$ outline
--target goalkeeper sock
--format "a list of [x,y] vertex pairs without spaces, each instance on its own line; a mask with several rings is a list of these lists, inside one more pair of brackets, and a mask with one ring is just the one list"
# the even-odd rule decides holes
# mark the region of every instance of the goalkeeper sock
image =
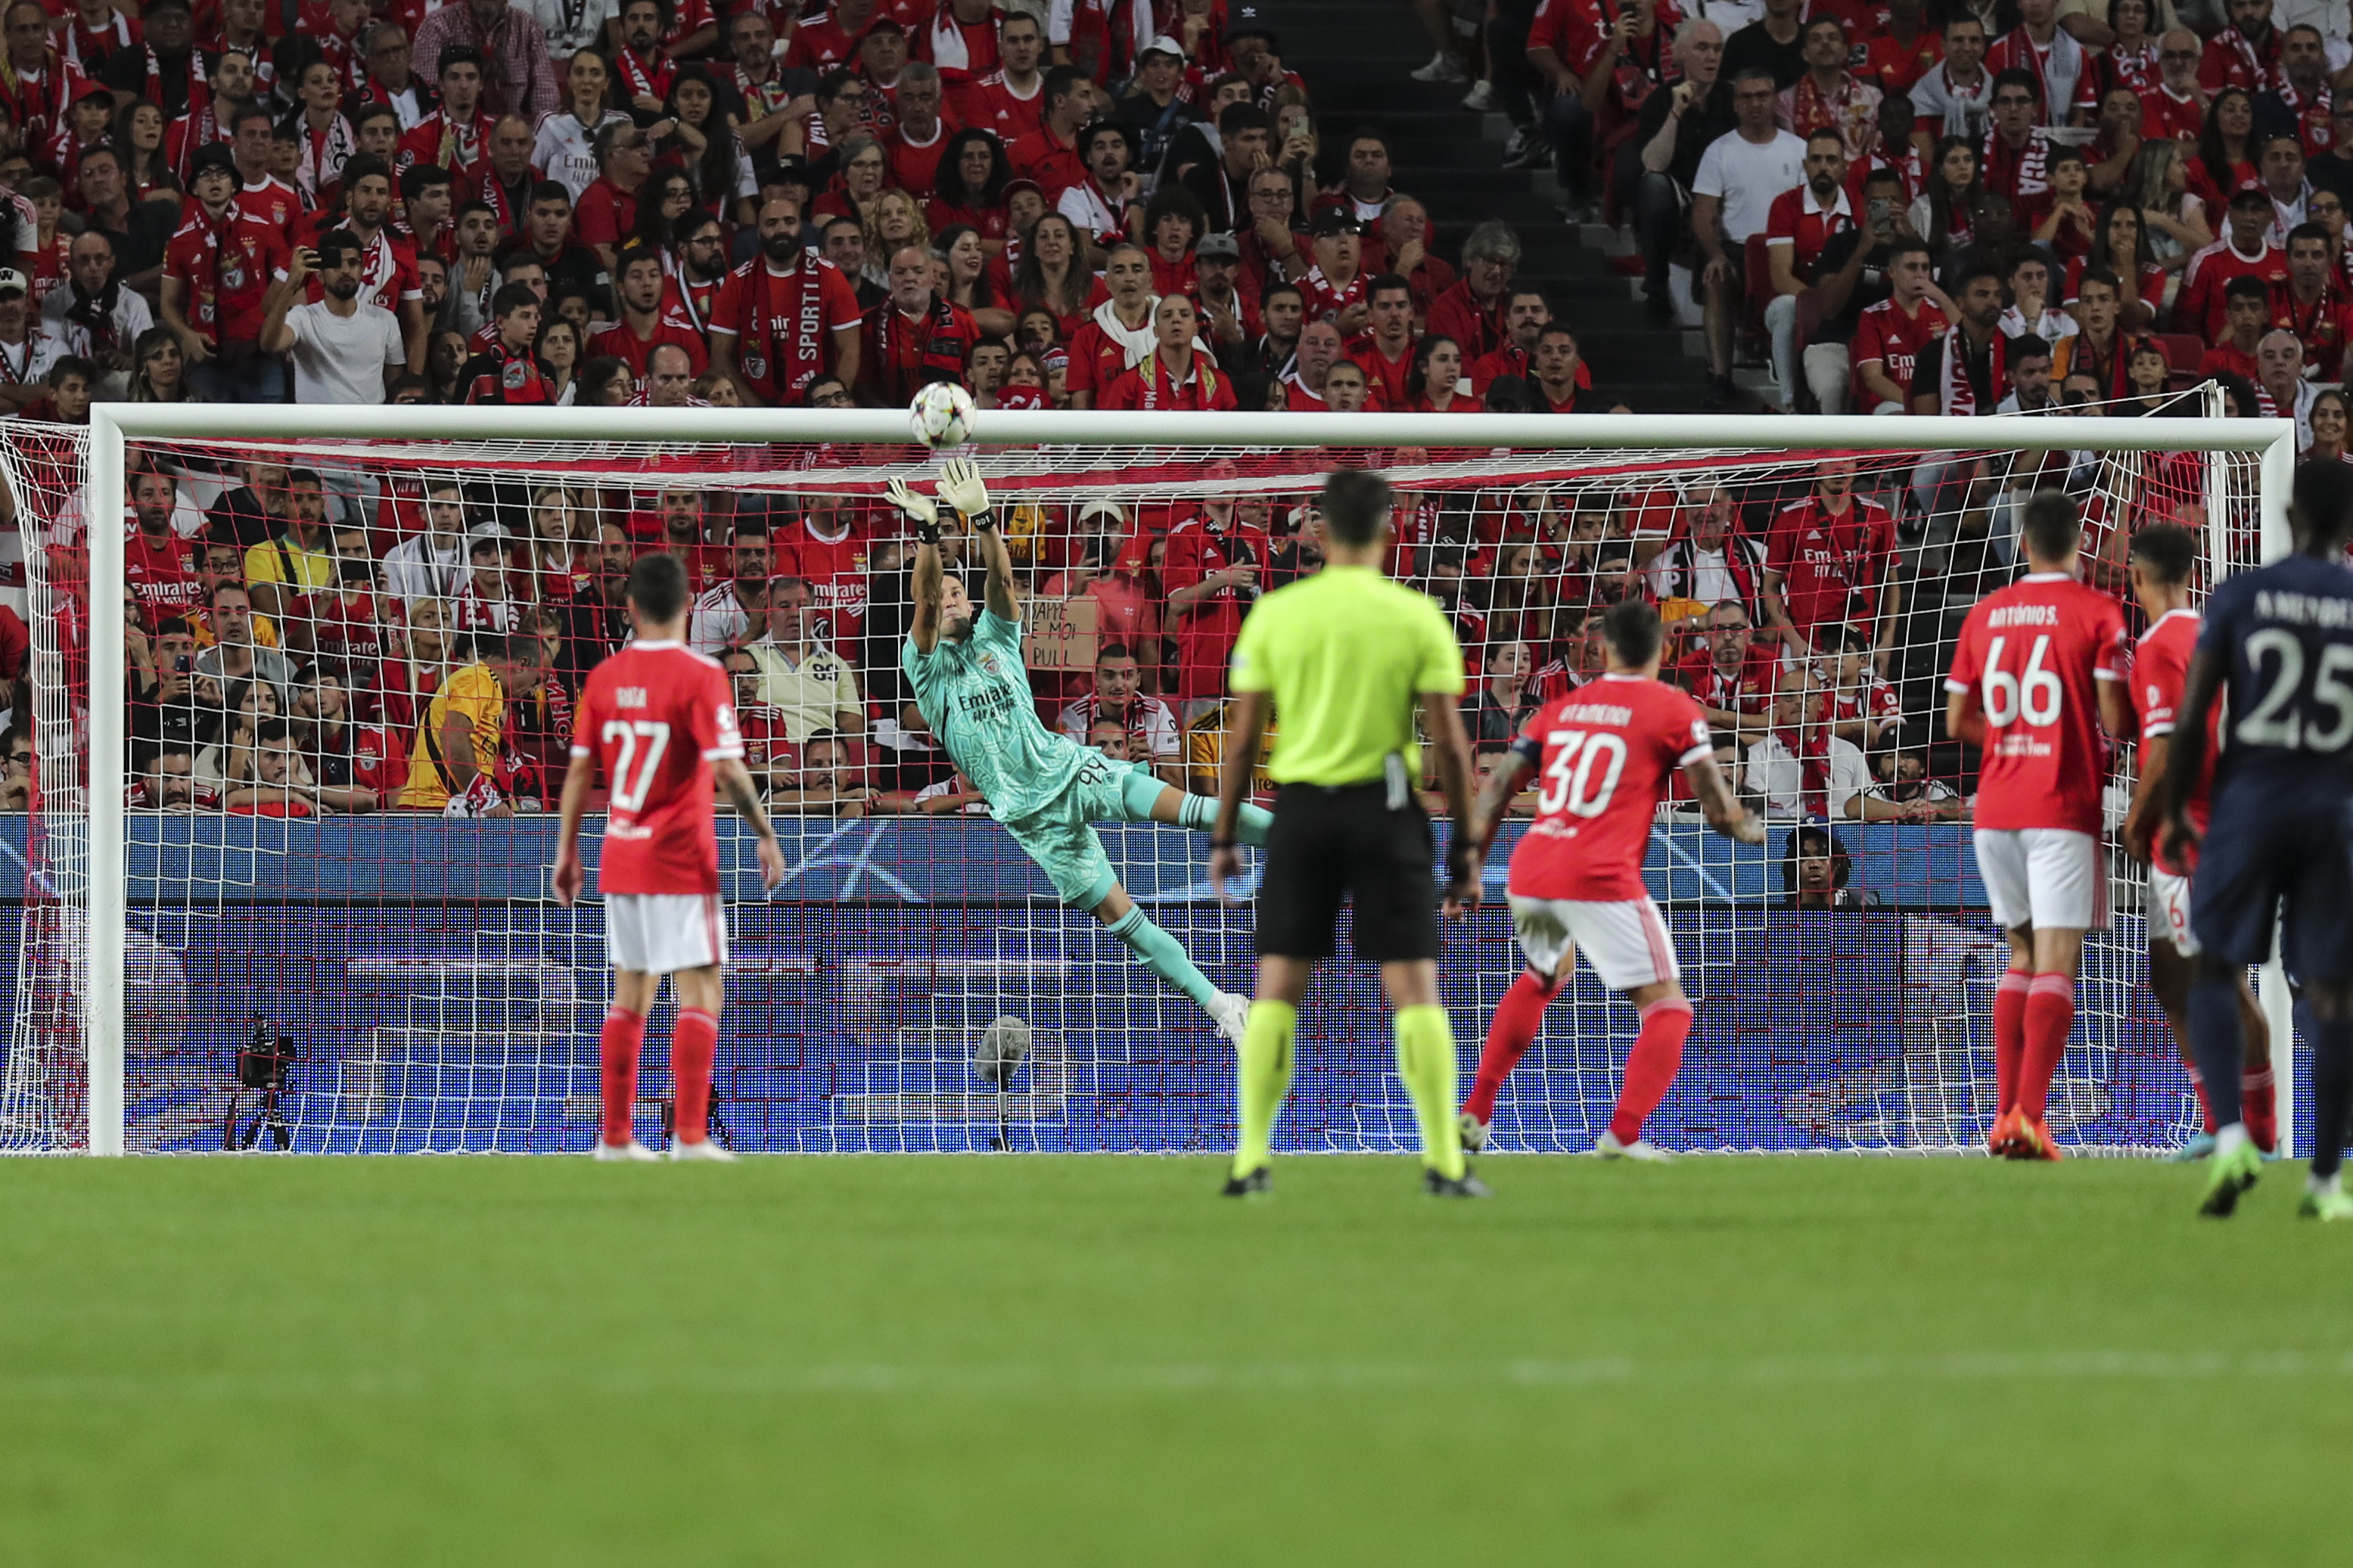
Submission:
[[2026,1005],[2033,977],[2031,971],[2013,967],[2005,971],[1996,987],[1993,1008],[1998,1115],[2006,1115],[2016,1108],[2019,1079],[2023,1056]]
[[1399,1007],[1395,1021],[1397,1068],[1412,1101],[1419,1126],[1425,1166],[1451,1180],[1460,1180],[1465,1168],[1454,1110],[1458,1088],[1458,1068],[1450,1021],[1443,1008],[1433,1005]]
[[1500,999],[1484,1042],[1472,1088],[1461,1109],[1483,1125],[1493,1121],[1495,1103],[1504,1083],[1530,1047],[1540,1029],[1544,1013],[1559,988],[1559,981],[1546,984],[1525,969]]
[[699,1142],[708,1137],[710,1096],[719,1024],[715,1015],[699,1008],[681,1007],[676,1018],[671,1052],[671,1067],[675,1097],[674,1138],[681,1142]]
[[[1178,809],[1178,821],[1181,826],[1196,831],[1209,831],[1214,827],[1218,806],[1218,800],[1212,796],[1188,794],[1183,797]],[[1245,802],[1240,807],[1237,834],[1240,843],[1258,847],[1264,846],[1272,818],[1269,810]]]
[[2272,1152],[2276,1146],[2277,1133],[2274,1079],[2272,1069],[2267,1066],[2259,1070],[2242,1074],[2242,1116],[2252,1139],[2263,1152]]
[[1129,912],[1105,929],[1128,947],[1138,963],[1205,1008],[1217,994],[1216,988],[1189,959],[1182,944],[1147,918],[1140,907],[1132,907]]
[[1262,1000],[1252,1003],[1236,1067],[1240,1133],[1231,1173],[1242,1177],[1271,1162],[1271,1134],[1292,1079],[1297,1007],[1290,1003]]
[[2049,1093],[2074,1018],[2074,988],[2072,977],[2061,972],[2039,973],[2032,981],[2027,999],[2024,1018],[2025,1052],[2017,1085],[2017,1106],[2022,1117],[2038,1124],[2045,1121]]
[[1630,1145],[1640,1140],[1646,1120],[1662,1100],[1678,1073],[1685,1042],[1694,1021],[1694,1012],[1686,997],[1669,996],[1640,1009],[1641,1029],[1629,1057],[1622,1087],[1609,1130],[1621,1145]]
[[2235,987],[2230,980],[2193,977],[2189,990],[2187,1008],[2192,1049],[2217,1130],[2242,1122],[2242,1096],[2243,1050],[2241,1016]]
[[601,1139],[606,1145],[617,1147],[632,1142],[638,1063],[646,1025],[645,1017],[616,1005],[608,1009],[600,1032],[601,1081],[603,1109]]

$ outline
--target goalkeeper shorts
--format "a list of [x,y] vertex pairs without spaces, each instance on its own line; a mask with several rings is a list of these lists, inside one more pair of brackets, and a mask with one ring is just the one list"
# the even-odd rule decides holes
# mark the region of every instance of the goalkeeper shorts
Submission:
[[1063,903],[1090,911],[1107,897],[1119,879],[1092,826],[1093,822],[1148,820],[1147,792],[1131,787],[1137,776],[1150,784],[1149,795],[1156,795],[1161,787],[1146,769],[1101,757],[1090,758],[1053,802],[1023,818],[1003,821],[1002,826],[1046,876]]
[[726,915],[723,900],[718,894],[611,894],[605,897],[607,940],[611,963],[616,970],[659,974],[725,964],[727,957]]

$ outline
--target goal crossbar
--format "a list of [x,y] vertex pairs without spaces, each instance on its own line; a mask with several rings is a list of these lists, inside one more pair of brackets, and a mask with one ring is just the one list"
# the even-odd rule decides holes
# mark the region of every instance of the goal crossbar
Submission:
[[[1155,449],[1443,448],[1542,451],[1694,448],[1781,454],[2034,451],[2240,453],[2253,456],[2263,557],[2271,560],[2288,549],[2286,510],[2295,456],[2295,425],[2287,419],[1998,416],[1965,420],[1938,416],[1588,416],[987,411],[975,418],[971,441],[980,447],[1094,445]],[[649,444],[913,446],[904,411],[385,406],[100,403],[90,410],[84,516],[94,521],[121,514],[127,445],[139,439],[267,442],[312,440],[443,442],[553,441]],[[88,1151],[95,1156],[125,1152],[126,802],[117,786],[88,791],[89,903],[83,1006],[88,1079]],[[90,692],[121,692],[126,679],[123,601],[118,593],[92,592],[88,608]],[[93,783],[127,776],[127,716],[120,701],[90,703],[87,762]],[[124,582],[124,537],[119,527],[91,526],[87,532],[92,584]],[[2262,998],[2276,1040],[2293,1038],[2286,985],[2275,961],[2263,971]],[[2292,1095],[2282,1095],[2281,1134],[2286,1136]]]

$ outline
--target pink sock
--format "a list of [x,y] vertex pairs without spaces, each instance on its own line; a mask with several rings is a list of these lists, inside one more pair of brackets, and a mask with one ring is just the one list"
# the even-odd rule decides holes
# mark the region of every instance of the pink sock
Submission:
[[1645,1121],[1662,1100],[1675,1078],[1694,1014],[1687,999],[1674,996],[1658,1001],[1641,1010],[1641,1026],[1626,1067],[1624,1081],[1609,1130],[1621,1144],[1630,1144],[1640,1139]]
[[632,1141],[638,1067],[646,1019],[616,1005],[608,1009],[600,1032],[602,1110],[602,1140],[607,1146],[622,1146]]
[[1534,973],[1525,970],[1498,1003],[1484,1043],[1472,1088],[1462,1108],[1482,1124],[1492,1121],[1502,1085],[1535,1039],[1548,1002],[1559,992],[1558,981],[1547,987]]
[[678,1012],[670,1057],[675,1099],[675,1138],[681,1142],[702,1142],[708,1137],[710,1095],[719,1023],[714,1014],[698,1008],[683,1007]]

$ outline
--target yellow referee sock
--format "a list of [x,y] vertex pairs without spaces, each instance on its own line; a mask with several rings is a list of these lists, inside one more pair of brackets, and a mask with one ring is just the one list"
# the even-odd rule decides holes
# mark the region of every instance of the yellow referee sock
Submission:
[[1461,1179],[1465,1168],[1455,1114],[1458,1078],[1455,1044],[1446,1011],[1436,1005],[1398,1008],[1395,1023],[1398,1070],[1412,1101],[1419,1129],[1425,1166],[1450,1179]]
[[1240,1177],[1271,1163],[1271,1132],[1292,1080],[1297,1006],[1284,1002],[1260,1000],[1251,1004],[1237,1066],[1238,1095],[1240,1132],[1231,1173]]

